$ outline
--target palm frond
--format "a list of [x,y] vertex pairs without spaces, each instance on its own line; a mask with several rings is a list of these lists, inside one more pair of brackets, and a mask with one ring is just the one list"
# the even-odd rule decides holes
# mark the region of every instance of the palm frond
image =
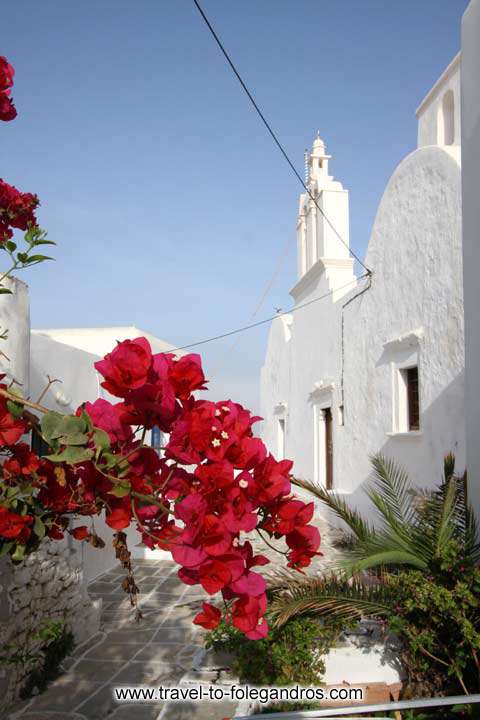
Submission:
[[386,548],[380,551],[360,547],[351,552],[341,563],[341,567],[347,574],[352,575],[359,572],[376,568],[384,568],[400,566],[406,566],[424,570],[428,569],[428,564],[414,551],[403,550],[402,548],[394,548],[390,549]]
[[[416,520],[416,505],[411,492],[411,485],[407,472],[393,460],[379,453],[371,457],[372,464],[374,471],[374,486],[367,494],[382,498],[383,502],[378,508],[389,526],[392,522],[401,526],[407,526]],[[383,511],[384,507],[388,509],[386,517]]]
[[309,613],[344,621],[358,620],[368,616],[386,616],[392,607],[393,598],[388,586],[379,582],[374,585],[368,585],[357,580],[348,582],[345,578],[329,576],[327,577],[307,577],[297,581],[287,578],[287,586],[275,592],[273,602],[270,607],[275,626],[280,626],[296,615]]
[[355,538],[359,540],[363,540],[375,536],[375,532],[373,528],[356,510],[349,508],[345,500],[336,494],[314,483],[303,479],[293,478],[291,483],[299,487],[306,490],[321,501],[333,511],[335,515],[345,522],[352,532]]

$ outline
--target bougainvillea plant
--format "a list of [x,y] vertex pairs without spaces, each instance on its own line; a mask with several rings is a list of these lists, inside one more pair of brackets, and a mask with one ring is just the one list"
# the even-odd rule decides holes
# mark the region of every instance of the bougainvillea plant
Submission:
[[[39,204],[39,198],[34,194],[20,191],[0,178],[0,250],[9,257],[8,263],[9,267],[0,274],[0,294],[8,294],[12,291],[3,283],[14,271],[35,265],[51,258],[37,253],[37,246],[56,244],[46,238],[46,233],[38,226],[35,211]],[[4,56],[0,56],[0,120],[6,122],[12,120],[18,115],[10,96],[14,75],[14,69]],[[17,249],[17,243],[12,239],[15,230],[23,230],[25,247],[21,249]],[[6,338],[5,331],[0,337]]]
[[[25,398],[2,375],[0,385],[0,451],[4,459],[0,471],[0,554],[8,554],[14,562],[21,562],[46,537],[59,541],[68,533],[77,540],[101,548],[104,544],[93,529],[92,519],[102,513],[113,532],[114,551],[127,572],[122,584],[139,616],[136,586],[124,530],[134,525],[147,547],[167,549],[179,567],[178,576],[187,585],[201,585],[208,595],[223,597],[222,610],[207,601],[193,622],[211,630],[223,619],[252,639],[264,638],[268,631],[265,615],[267,604],[265,579],[253,569],[270,562],[264,555],[255,555],[247,536],[255,532],[265,540],[285,538],[287,566],[302,571],[318,553],[320,542],[319,530],[309,524],[314,508],[291,495],[290,460],[277,461],[251,429],[258,418],[232,400],[217,402],[197,399],[193,393],[206,388],[200,358],[196,353],[179,357],[169,353],[153,353],[146,337],[123,341],[95,365],[106,391],[119,401],[102,398],[81,404],[74,416],[57,413]],[[0,208],[4,249],[11,240],[11,228],[26,229],[27,242],[49,242],[38,228],[33,213],[38,201],[34,195],[26,197],[10,186],[0,187]],[[145,443],[148,431],[158,427],[167,438],[162,455]],[[49,450],[40,458],[25,440],[31,430],[39,434]]]
[[[94,367],[104,378],[102,386],[120,400],[114,403],[102,398],[83,404],[74,416],[52,412],[13,394],[5,384],[0,384],[0,442],[5,456],[0,484],[0,547],[16,562],[35,549],[43,536],[61,540],[67,532],[80,541],[102,544],[84,519],[104,512],[107,525],[115,532],[115,545],[123,562],[128,561],[124,530],[135,524],[146,547],[167,549],[180,567],[177,575],[188,585],[201,585],[210,596],[222,593],[226,618],[251,639],[262,638],[267,633],[265,580],[254,568],[268,563],[266,556],[254,554],[250,542],[243,536],[254,531],[265,538],[286,538],[286,564],[301,571],[317,553],[320,540],[318,530],[309,524],[313,514],[313,503],[306,504],[291,495],[289,460],[276,461],[259,438],[253,436],[252,426],[258,419],[240,405],[229,400],[218,402],[196,399],[192,393],[206,386],[199,355],[153,354],[145,337],[123,341]],[[21,438],[33,425],[50,448],[48,455],[39,458]],[[208,629],[217,626],[223,612],[206,602],[194,621]],[[148,430],[156,426],[169,436],[162,457],[143,441]],[[124,587],[135,594],[135,582],[130,574]],[[40,420],[31,410],[42,412]]]

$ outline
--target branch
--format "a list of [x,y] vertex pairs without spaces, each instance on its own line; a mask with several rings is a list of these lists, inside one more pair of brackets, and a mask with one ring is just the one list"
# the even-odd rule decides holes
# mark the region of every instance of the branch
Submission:
[[49,409],[37,403],[32,402],[24,399],[0,387],[0,396],[5,397],[13,402],[24,406],[29,407],[43,413],[47,413],[51,412]]

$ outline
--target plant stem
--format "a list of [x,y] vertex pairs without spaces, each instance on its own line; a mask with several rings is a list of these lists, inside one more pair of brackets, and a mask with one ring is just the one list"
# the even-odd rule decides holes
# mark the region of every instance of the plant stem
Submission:
[[0,388],[0,396],[3,396],[12,401],[16,403],[24,406],[29,407],[43,413],[47,413],[51,412],[49,409],[37,403],[26,400],[12,393],[7,390]]
[[279,550],[265,539],[258,528],[256,528],[256,530],[263,542],[273,550],[276,552],[285,556],[287,555],[287,552],[286,552]]

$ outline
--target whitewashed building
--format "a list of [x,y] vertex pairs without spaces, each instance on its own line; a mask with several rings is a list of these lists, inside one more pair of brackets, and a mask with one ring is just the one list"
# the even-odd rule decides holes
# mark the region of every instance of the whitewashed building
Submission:
[[480,177],[480,84],[479,80],[480,60],[480,0],[471,0],[464,14],[462,24],[462,142],[464,161],[462,168],[463,245],[464,275],[466,359],[466,398],[467,460],[470,498],[480,521],[480,444],[479,439],[480,417],[480,324],[479,320],[480,304],[480,284],[479,279],[480,253],[480,204],[479,199]]
[[401,161],[388,182],[378,209],[364,262],[372,276],[355,278],[353,260],[348,256],[349,228],[348,191],[328,173],[330,157],[320,136],[315,139],[308,161],[308,185],[323,213],[306,193],[300,196],[298,219],[298,280],[290,292],[294,302],[294,311],[273,321],[261,380],[261,413],[264,418],[264,439],[274,454],[294,459],[296,475],[348,495],[356,507],[366,502],[362,487],[370,475],[370,455],[379,451],[402,462],[417,484],[431,487],[440,479],[444,453],[453,450],[460,470],[465,466],[463,297],[462,278],[460,124],[460,54],[451,63],[417,109],[418,137],[417,149]]
[[[121,401],[110,395],[101,385],[103,379],[95,369],[94,363],[116,348],[117,342],[142,336],[147,338],[154,353],[169,352],[174,346],[135,326],[114,326],[114,327],[35,329],[31,331],[30,346],[30,396],[36,400],[46,391],[42,398],[42,404],[52,410],[66,414],[73,414],[82,402],[93,402],[98,398],[104,398],[114,403]],[[112,530],[106,525],[102,516],[95,518],[95,531],[106,543],[105,549],[100,551],[87,543],[77,544],[82,555],[83,578],[86,583],[117,564],[112,547]],[[134,526],[127,529],[129,547],[134,557],[154,557],[161,555],[162,551],[151,551],[140,542],[141,538]],[[154,445],[161,439],[150,431],[145,441]],[[49,378],[57,381],[50,385]]]

